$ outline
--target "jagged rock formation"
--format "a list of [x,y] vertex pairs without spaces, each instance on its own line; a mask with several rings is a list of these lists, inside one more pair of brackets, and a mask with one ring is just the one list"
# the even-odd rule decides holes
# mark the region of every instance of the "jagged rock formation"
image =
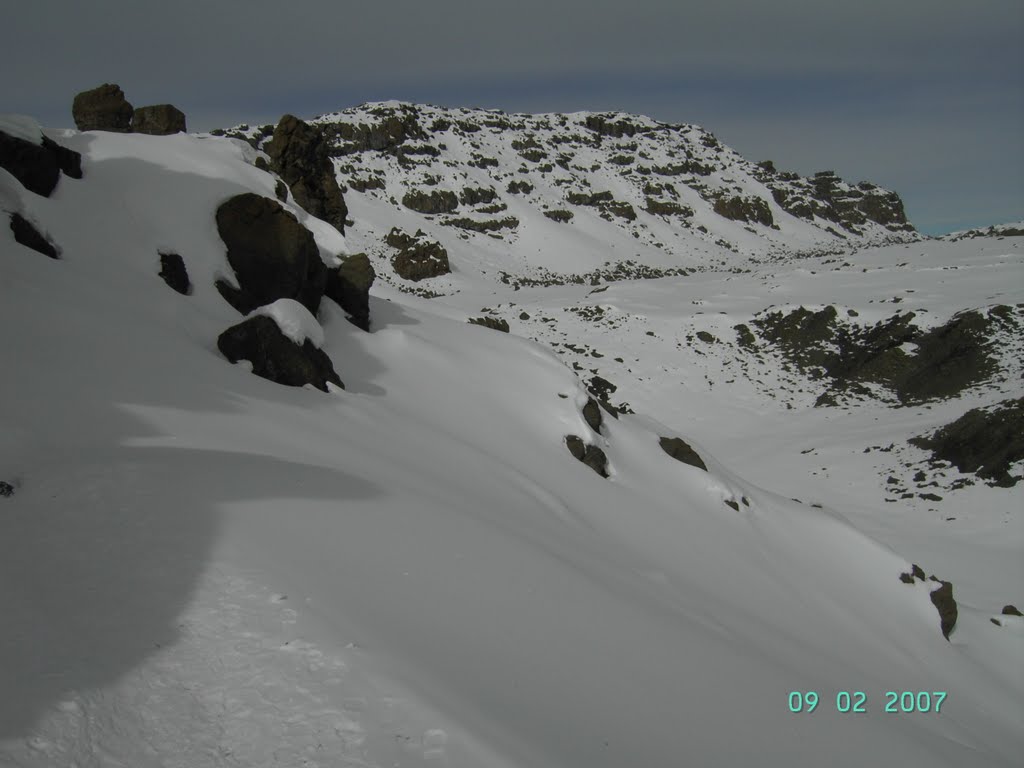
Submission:
[[28,190],[48,198],[57,185],[61,172],[75,179],[82,179],[81,158],[79,153],[61,146],[46,136],[42,136],[40,145],[0,131],[0,166],[7,170]]
[[309,213],[328,222],[340,232],[344,232],[347,208],[335,175],[334,167],[329,156],[329,147],[320,128],[309,124],[291,115],[284,115],[274,130],[272,139],[265,144],[265,150],[270,157],[272,169],[287,183],[297,203]]
[[221,280],[216,284],[223,297],[243,314],[281,298],[291,298],[300,302],[315,316],[325,289],[327,272],[312,234],[276,201],[249,192],[229,199],[216,210],[217,230],[227,247],[227,258],[238,280],[238,289]]
[[104,84],[93,89],[81,92],[75,96],[72,109],[73,119],[79,131],[99,130],[126,133],[130,132],[134,109],[117,84]]
[[170,288],[183,295],[191,295],[192,287],[183,258],[177,253],[159,253],[161,266],[159,275]]
[[161,104],[136,108],[132,120],[132,132],[153,135],[168,135],[180,132],[186,132],[186,116],[182,111],[170,104]]
[[365,253],[358,253],[344,258],[340,266],[328,272],[324,295],[336,301],[348,315],[352,323],[363,330],[368,331],[370,323],[369,304],[369,291],[376,277],[375,271]]
[[800,218],[811,220],[815,217],[836,223],[848,231],[857,234],[861,226],[870,221],[880,224],[893,231],[912,231],[913,227],[907,221],[902,200],[895,194],[868,182],[862,182],[854,186],[847,184],[832,170],[819,172],[811,179],[803,179],[792,173],[780,173],[770,163],[761,165],[757,177],[769,188],[776,203],[789,213]]
[[253,373],[274,382],[290,386],[312,385],[323,391],[328,391],[327,382],[343,388],[341,380],[337,374],[329,357],[308,339],[300,346],[286,336],[272,318],[261,315],[257,315],[229,328],[218,337],[218,348],[230,362],[235,363],[243,359],[252,363]]
[[33,224],[20,214],[12,212],[10,220],[10,228],[14,235],[16,242],[53,259],[57,259],[59,255],[57,248],[35,228]]

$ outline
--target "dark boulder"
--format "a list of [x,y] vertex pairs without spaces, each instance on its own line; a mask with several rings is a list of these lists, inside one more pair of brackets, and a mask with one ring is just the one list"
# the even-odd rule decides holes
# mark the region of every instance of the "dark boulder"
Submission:
[[335,269],[328,271],[325,291],[325,295],[334,300],[349,316],[351,322],[362,329],[368,331],[370,319],[369,314],[369,292],[376,275],[368,257],[365,253],[358,253],[344,258],[342,264]]
[[296,117],[285,114],[274,130],[272,138],[264,147],[272,167],[288,185],[297,203],[309,213],[329,223],[343,233],[348,211],[336,178],[334,166],[329,154],[328,143],[320,128],[312,126]]
[[575,435],[569,435],[565,437],[566,446],[573,457],[590,468],[602,477],[607,478],[607,458],[602,449],[593,445],[586,445],[582,439]]
[[162,104],[140,107],[135,110],[132,122],[132,131],[136,133],[155,135],[168,135],[181,132],[186,132],[186,116],[182,111],[170,104]]
[[603,420],[602,421],[601,409],[597,401],[593,398],[588,398],[587,402],[584,406],[582,411],[584,419],[594,432],[600,433]]
[[10,227],[14,235],[16,242],[53,259],[58,259],[58,252],[55,246],[34,227],[32,223],[17,213],[11,213]]
[[48,197],[57,185],[61,171],[73,178],[82,178],[81,155],[58,144],[47,137],[43,137],[41,145],[0,132],[0,165],[15,177],[26,189],[40,195]]
[[951,582],[939,580],[935,575],[926,577],[924,571],[920,566],[913,564],[910,572],[901,573],[899,578],[904,583],[912,585],[919,580],[926,583],[930,581],[939,584],[938,588],[931,590],[930,599],[940,616],[940,627],[944,637],[948,640],[958,618],[958,607],[953,595],[953,591]]
[[11,497],[14,493],[14,487],[9,483],[5,481],[0,481],[0,497]]
[[707,471],[707,467],[699,455],[689,444],[680,438],[676,437],[671,438],[665,437],[659,437],[659,444],[664,451],[675,460],[688,464],[702,470]]
[[275,382],[290,386],[303,386],[308,383],[326,392],[328,382],[343,389],[343,385],[337,374],[329,357],[308,339],[300,346],[283,334],[278,325],[272,318],[261,315],[257,315],[229,328],[220,335],[217,342],[218,348],[230,362],[236,363],[240,360],[248,360],[252,365],[254,374]]
[[291,298],[300,302],[315,315],[325,288],[327,273],[313,235],[276,201],[253,193],[246,193],[231,198],[220,206],[216,213],[218,231],[227,248],[227,258],[236,275],[240,288],[236,289],[224,281],[217,281],[218,291],[243,314],[281,298]]
[[74,122],[79,131],[99,130],[126,133],[131,132],[131,124],[134,111],[131,104],[126,100],[120,87],[114,84],[105,84],[95,88],[75,95],[72,109]]
[[934,575],[929,578],[940,585],[930,593],[930,598],[939,613],[941,630],[944,637],[948,640],[950,635],[956,624],[958,616],[958,607],[953,595],[953,590],[951,582],[938,580]]
[[183,258],[179,254],[160,252],[161,267],[159,275],[170,288],[183,295],[191,295],[192,287]]

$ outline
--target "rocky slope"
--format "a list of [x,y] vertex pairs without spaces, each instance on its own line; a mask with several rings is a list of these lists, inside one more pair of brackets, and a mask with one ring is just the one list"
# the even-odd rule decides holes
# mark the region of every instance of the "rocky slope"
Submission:
[[[808,178],[777,170],[770,161],[755,163],[742,157],[699,126],[668,124],[624,113],[520,114],[386,102],[366,105],[320,116],[310,121],[323,129],[347,200],[358,222],[353,243],[368,253],[383,277],[395,274],[388,266],[395,254],[382,241],[394,225],[412,234],[419,230],[450,253],[470,249],[503,253],[500,266],[482,253],[463,266],[463,270],[502,272],[511,280],[553,281],[597,270],[616,270],[642,250],[649,277],[674,269],[700,269],[743,261],[753,256],[813,248],[912,241],[917,237],[897,195],[867,182],[848,184],[827,170]],[[274,127],[242,125],[225,132],[268,150]],[[582,238],[592,247],[569,264],[560,254],[566,243]],[[441,281],[429,286],[432,293],[454,290],[455,285]],[[388,216],[360,215],[369,207]]]

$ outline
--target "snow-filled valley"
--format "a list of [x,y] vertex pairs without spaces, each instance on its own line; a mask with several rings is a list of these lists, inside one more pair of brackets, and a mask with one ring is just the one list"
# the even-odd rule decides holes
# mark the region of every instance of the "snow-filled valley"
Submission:
[[[701,129],[618,115],[528,116],[383,103],[318,117],[347,206],[345,233],[303,209],[268,148],[274,127],[164,136],[42,128],[20,116],[0,119],[0,132],[36,148],[51,142],[81,155],[81,179],[64,174],[46,197],[0,167],[0,260],[0,765],[24,768],[386,767],[819,766],[1013,766],[1024,749],[1024,618],[1003,609],[1024,602],[1021,457],[1009,443],[998,468],[961,470],[920,442],[975,409],[1019,414],[1024,368],[1024,259],[1020,237],[996,230],[932,240],[915,234],[893,193],[824,175],[808,180],[744,160]],[[301,291],[244,306],[245,278],[226,252],[224,204],[237,196],[266,198],[307,231],[326,270],[361,252],[374,270],[367,333],[327,294],[313,312]],[[326,355],[343,384],[291,387],[267,379],[247,356],[232,365],[219,338],[229,327],[260,320],[291,346]],[[178,254],[190,286],[180,293],[158,274]],[[25,247],[14,221],[27,221],[58,258]],[[955,626],[937,595],[953,588]]]

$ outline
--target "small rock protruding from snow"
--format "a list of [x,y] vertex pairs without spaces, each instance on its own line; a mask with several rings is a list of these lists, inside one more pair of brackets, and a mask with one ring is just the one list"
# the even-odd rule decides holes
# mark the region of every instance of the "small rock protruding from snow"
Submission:
[[33,224],[19,213],[11,213],[10,227],[14,235],[15,241],[52,259],[58,259],[59,253],[55,245],[39,232]]
[[192,287],[183,258],[178,253],[169,253],[159,252],[161,267],[159,275],[170,288],[183,295],[191,295]]

